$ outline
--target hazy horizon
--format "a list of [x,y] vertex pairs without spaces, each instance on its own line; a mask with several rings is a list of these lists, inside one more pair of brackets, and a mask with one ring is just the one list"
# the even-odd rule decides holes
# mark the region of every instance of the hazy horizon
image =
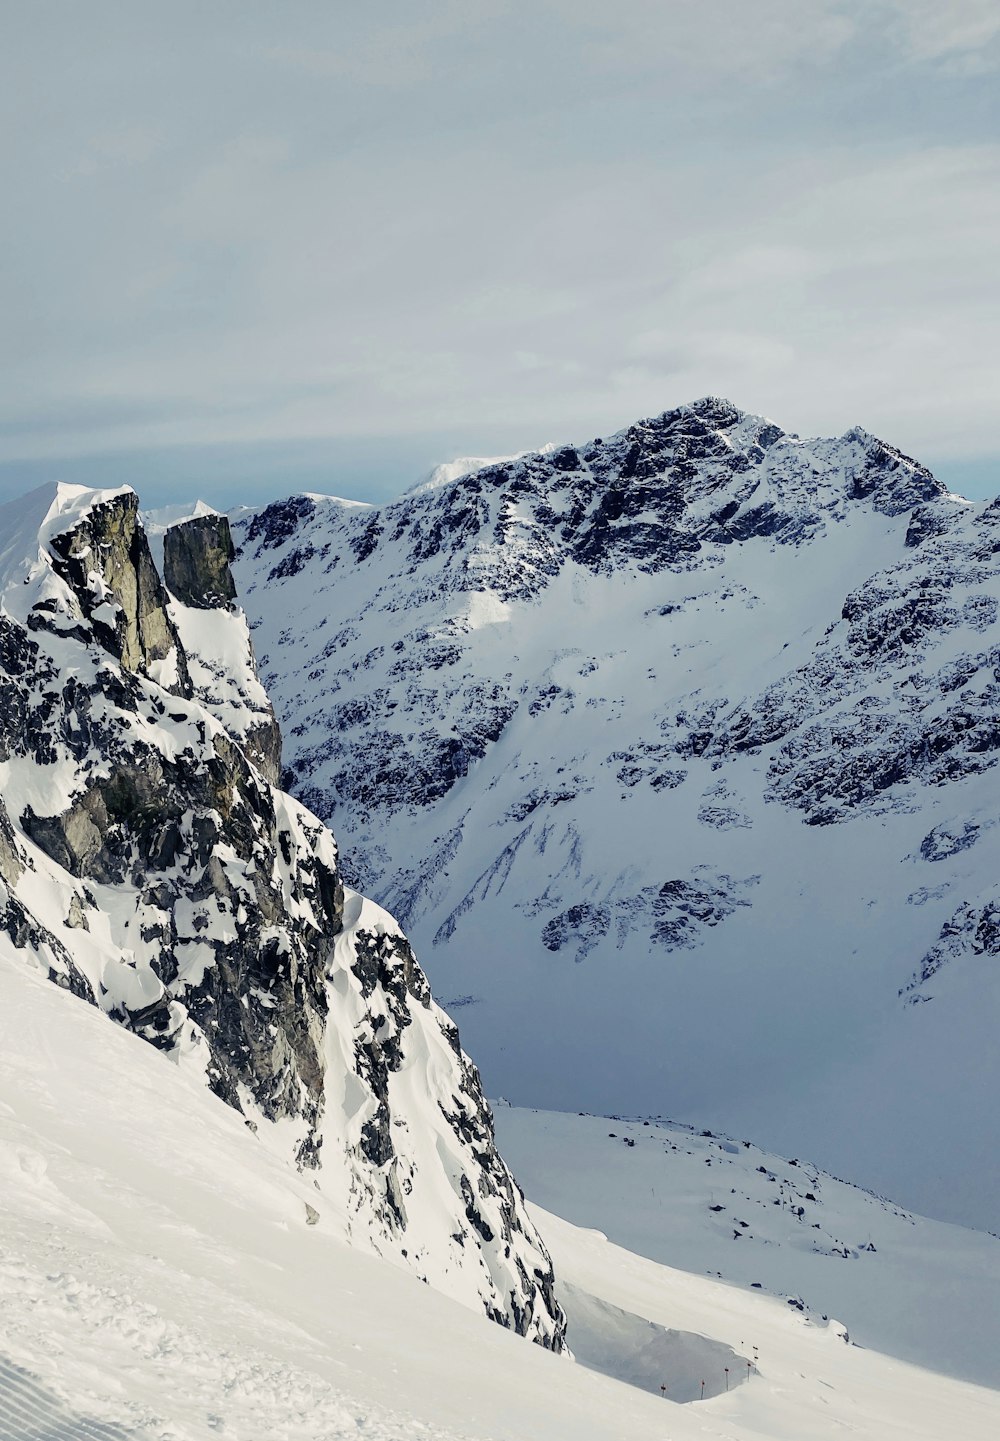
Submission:
[[297,0],[283,7],[189,0],[41,0],[6,13],[0,150],[8,207],[0,285],[5,324],[0,353],[0,485],[8,495],[41,477],[130,479],[159,502],[200,494],[228,505],[309,487],[385,499],[441,460],[599,434],[712,392],[803,434],[834,435],[857,423],[934,468],[955,489],[985,488],[1000,447],[1000,271],[999,6],[988,0],[624,0],[430,0],[416,9],[397,0],[367,10],[335,0]]
[[[51,480],[99,488],[132,485],[146,508],[203,500],[221,511],[241,505],[260,506],[304,490],[377,504],[393,500],[426,477],[439,464],[459,457],[499,455],[540,448],[549,442],[581,444],[591,435],[521,435],[514,426],[480,433],[458,429],[440,435],[303,438],[292,441],[253,441],[237,444],[175,446],[158,450],[125,450],[101,454],[0,461],[0,504]],[[946,458],[938,463],[918,454],[913,458],[926,465],[952,491],[972,499],[991,499],[1000,493],[1000,456]],[[605,428],[608,434],[642,417],[634,415]],[[879,437],[893,444],[892,436]]]

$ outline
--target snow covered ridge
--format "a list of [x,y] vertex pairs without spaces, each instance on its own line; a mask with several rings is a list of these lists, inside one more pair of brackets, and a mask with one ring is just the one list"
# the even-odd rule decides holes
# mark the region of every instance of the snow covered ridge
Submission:
[[512,455],[497,457],[462,457],[437,465],[425,479],[409,489],[405,494],[412,495],[440,488],[479,471],[520,460],[531,454],[547,455],[553,452],[557,447],[550,442],[536,451],[528,450],[520,451]]
[[317,818],[277,788],[281,736],[256,670],[245,618],[235,601],[228,520],[206,512],[164,530],[162,580],[140,522],[135,493],[49,486],[0,511],[0,932],[0,952],[41,972],[160,1050],[245,1117],[264,1145],[313,1175],[319,1210],[346,1239],[396,1261],[436,1287],[551,1349],[561,1349],[565,1322],[553,1293],[552,1265],[493,1141],[491,1115],[453,1024],[435,1004],[407,941],[389,914],[343,887],[334,837]]
[[399,916],[427,963],[436,992],[463,1005],[463,1028],[493,1088],[522,1103],[599,1112],[666,1111],[753,1136],[775,1150],[802,1154],[930,1214],[996,1228],[1000,1168],[972,1176],[972,1155],[995,1153],[1000,1074],[991,1037],[1000,1021],[994,881],[1000,867],[1000,573],[1000,507],[952,497],[925,467],[856,427],[837,439],[804,440],[713,397],[591,442],[499,463],[368,510],[300,495],[237,519],[235,564],[268,687],[284,724],[286,784],[339,829],[355,883]]
[[[791,1311],[817,1320],[833,1315],[858,1346],[1000,1390],[1000,1318],[995,1301],[1000,1280],[1000,1238],[926,1219],[795,1158],[779,1158],[748,1142],[654,1118],[627,1120],[530,1111],[496,1105],[497,1138],[533,1202],[580,1227],[598,1228],[627,1251],[764,1296],[774,1296]],[[571,1310],[569,1339],[575,1355],[585,1361]],[[573,1274],[556,1256],[560,1287],[573,1282]]]

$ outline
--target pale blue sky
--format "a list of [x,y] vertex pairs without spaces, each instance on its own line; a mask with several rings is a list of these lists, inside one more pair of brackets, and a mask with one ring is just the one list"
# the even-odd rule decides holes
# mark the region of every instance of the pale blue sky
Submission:
[[86,0],[7,1],[0,73],[0,149],[6,210],[0,270],[0,489],[11,494],[54,475],[94,483],[131,481],[150,504],[202,495],[220,505],[311,488],[379,499],[400,492],[438,459],[589,437],[712,391],[801,433],[835,434],[860,423],[933,466],[950,485],[974,495],[999,492],[1000,144],[997,121],[1000,7],[996,0],[446,0],[372,5],[313,0]]

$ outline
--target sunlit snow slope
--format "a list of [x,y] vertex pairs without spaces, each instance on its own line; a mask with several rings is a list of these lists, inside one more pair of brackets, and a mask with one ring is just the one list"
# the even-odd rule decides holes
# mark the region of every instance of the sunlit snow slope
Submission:
[[796,1157],[777,1157],[748,1142],[660,1120],[625,1120],[497,1106],[497,1138],[534,1202],[578,1225],[598,1228],[621,1247],[665,1264],[779,1297],[786,1305],[814,1318],[835,1315],[856,1343],[947,1374],[1000,1388],[1000,1238],[907,1213],[889,1200],[832,1177]]
[[719,400],[704,400],[587,444],[492,465],[375,509],[314,496],[293,498],[237,520],[237,568],[266,678],[285,727],[288,784],[341,833],[353,878],[403,919],[494,1089],[523,1104],[673,1115],[746,1134],[875,1187],[926,1213],[997,1229],[1000,1190],[998,1004],[1000,816],[1000,507],[951,497],[926,469],[859,429],[832,440],[803,440]]
[[[844,1343],[842,1325],[803,1315],[776,1299],[668,1269],[545,1215],[587,1344],[611,1355],[624,1338],[645,1386],[661,1377],[679,1395],[705,1378],[707,1400],[684,1406],[600,1375],[526,1342],[423,1285],[401,1266],[345,1246],[332,1208],[293,1165],[263,1149],[238,1116],[182,1069],[166,1065],[152,1048],[12,958],[0,956],[0,1236],[0,1434],[18,1441],[45,1436],[60,1441],[205,1441],[222,1436],[238,1441],[415,1441],[667,1441],[839,1441],[846,1433],[860,1441],[992,1440],[1000,1427],[1000,1396]],[[757,1347],[758,1371],[738,1386],[739,1375]],[[731,1353],[731,1393],[725,1394],[724,1355]]]

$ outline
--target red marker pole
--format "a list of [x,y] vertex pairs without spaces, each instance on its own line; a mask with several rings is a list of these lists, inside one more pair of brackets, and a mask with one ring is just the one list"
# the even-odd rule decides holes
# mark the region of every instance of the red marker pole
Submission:
[[705,1382],[703,1379],[701,1382],[701,1399],[704,1399]]
[[729,1370],[728,1366],[724,1368],[726,1377],[726,1390],[728,1393],[729,1385]]

